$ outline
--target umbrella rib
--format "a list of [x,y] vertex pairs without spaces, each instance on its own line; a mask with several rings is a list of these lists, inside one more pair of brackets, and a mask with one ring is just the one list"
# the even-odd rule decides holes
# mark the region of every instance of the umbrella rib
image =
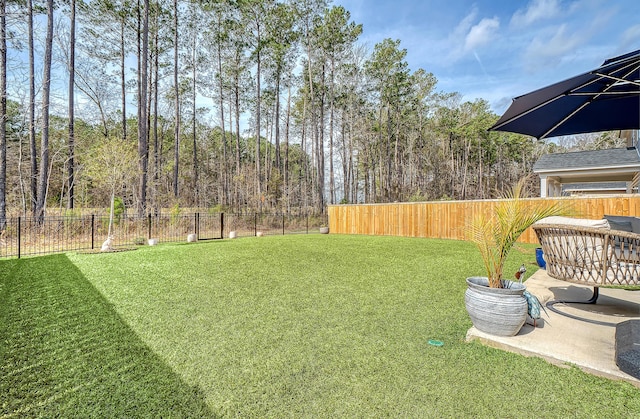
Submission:
[[[613,76],[597,72],[598,73],[593,73],[600,76],[604,78],[608,78],[617,81],[625,83],[629,83],[640,87],[640,83],[639,81],[629,80],[622,78],[620,78]],[[630,73],[629,74],[633,73],[637,68]]]
[[[517,114],[500,124],[495,126],[494,128],[499,128],[533,112],[565,96],[572,95],[574,91],[581,89],[601,79],[603,77],[598,74],[593,74],[598,76],[601,78],[597,78],[587,81],[580,85],[574,88],[567,91],[561,95],[558,95],[543,102],[542,102],[536,106],[529,109],[524,112]],[[538,138],[539,139],[545,138],[549,131]],[[567,119],[563,119],[560,123],[564,122]],[[569,116],[570,118],[573,114]],[[558,126],[556,125],[554,129]]]
[[632,90],[631,91],[627,91],[605,92],[577,92],[569,93],[569,95],[574,96],[587,96],[604,95],[608,95],[612,96],[617,95],[623,96],[624,95],[636,95],[640,94],[640,90]]
[[[628,82],[634,84],[639,84],[634,81],[628,80],[624,77],[628,77],[638,70],[639,66],[635,62],[627,65],[623,67],[616,69],[611,72],[616,72],[626,70],[630,67],[632,68],[620,78],[612,75],[596,71],[590,73],[597,77],[592,79],[584,83],[569,90],[566,94],[571,95],[576,94],[577,91],[582,89],[603,79],[612,79],[617,81]],[[597,93],[601,94],[606,92],[614,86],[613,84],[608,86],[602,91]]]
[[562,95],[558,95],[539,104],[531,108],[508,119],[501,123],[494,126],[495,129],[499,128],[512,122],[517,119],[529,114],[563,97]]
[[[539,137],[540,139],[545,138],[559,126],[571,118],[600,96],[604,95],[609,94],[608,90],[612,89],[616,84],[611,84],[601,91],[596,94],[590,99],[586,102],[581,105],[569,114],[563,118],[550,129],[546,131],[543,135]],[[576,91],[603,78],[610,78],[617,79],[613,76],[612,76],[596,72],[592,74],[599,76],[600,79],[595,79],[588,82],[580,86],[570,90],[566,95],[573,95]],[[638,69],[638,65],[634,67],[622,77],[627,77],[634,73]],[[622,81],[627,81],[626,79],[622,79]],[[624,69],[628,68],[628,66],[625,66]],[[615,71],[621,70],[620,68]]]
[[[505,125],[510,123],[515,120],[527,115],[563,97],[567,96],[572,95],[573,91],[581,89],[593,83],[600,79],[594,79],[586,82],[577,87],[570,90],[562,94],[551,98],[529,109],[524,112],[517,114],[500,124],[495,126],[494,128],[499,128]],[[537,138],[540,139],[545,138],[545,136],[550,131]],[[565,121],[566,120],[562,120],[561,123]]]
[[[616,79],[616,76],[612,75],[615,73],[621,72],[630,68],[632,69],[621,77],[628,77],[640,68],[640,56],[637,56],[622,66],[618,68],[612,69],[608,72],[604,71],[598,71],[604,69],[604,67],[599,68],[594,70],[593,74],[598,74],[607,77]],[[628,81],[630,80],[624,79],[620,81]]]
[[[543,134],[540,138],[545,138],[559,126],[565,122],[579,112],[588,105],[600,96],[609,93],[608,90],[614,87],[616,85],[612,84],[608,86],[602,91],[596,94],[590,99],[586,102],[581,105],[572,112],[563,118],[550,129]],[[625,75],[627,76],[635,71],[635,68]],[[572,90],[573,91],[577,90],[582,87],[577,88]],[[573,93],[570,91],[568,94],[569,95]],[[584,85],[590,84],[589,82]],[[606,77],[605,75],[600,77]]]
[[539,139],[543,139],[545,138],[559,126],[575,115],[575,114],[579,112],[591,102],[595,97],[584,103],[574,110],[574,111],[567,115],[563,118],[550,129],[544,133],[539,138]]
[[[610,68],[618,63],[610,63],[590,73],[594,78],[585,82],[580,85],[546,100],[533,107],[515,115],[502,122],[491,127],[491,130],[497,130],[539,109],[544,107],[557,100],[567,96],[594,96],[565,117],[542,135],[537,137],[539,140],[545,138],[558,127],[600,96],[635,94],[640,93],[636,91],[622,92],[608,92],[615,86],[621,85],[613,83],[605,88],[600,92],[593,93],[577,91],[604,79],[608,79],[640,86],[640,82],[635,80],[628,80],[624,78],[630,76],[640,68],[640,65],[637,56],[632,56],[630,62],[623,65],[623,66],[612,69]],[[629,70],[630,67],[632,69],[620,77],[614,76],[598,70],[608,69],[612,73],[617,73],[621,71]],[[589,74],[585,72],[582,76]]]

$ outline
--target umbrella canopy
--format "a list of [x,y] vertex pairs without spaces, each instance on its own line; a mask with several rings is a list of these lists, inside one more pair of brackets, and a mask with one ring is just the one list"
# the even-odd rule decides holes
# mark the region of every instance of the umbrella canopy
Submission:
[[540,139],[573,134],[614,130],[640,129],[640,50],[606,60],[599,68],[515,98],[505,113],[490,130],[504,131],[525,134]]

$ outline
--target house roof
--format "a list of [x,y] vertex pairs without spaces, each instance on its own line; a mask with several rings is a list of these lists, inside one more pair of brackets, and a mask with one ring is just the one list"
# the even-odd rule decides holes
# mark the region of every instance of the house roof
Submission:
[[615,167],[640,166],[640,157],[636,148],[619,148],[617,149],[611,149],[575,152],[548,154],[541,156],[534,165],[533,169],[535,173],[560,170],[577,169],[617,168]]

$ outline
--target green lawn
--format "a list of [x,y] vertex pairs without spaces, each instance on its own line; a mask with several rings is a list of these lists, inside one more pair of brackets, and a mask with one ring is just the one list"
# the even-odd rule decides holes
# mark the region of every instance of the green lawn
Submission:
[[[559,368],[536,358],[528,358],[464,341],[470,323],[464,307],[465,277],[483,273],[480,258],[471,244],[454,241],[381,237],[304,235],[240,239],[142,248],[136,251],[107,254],[73,254],[0,261],[0,417],[412,417],[639,417],[640,391],[627,383],[611,381],[586,374],[575,368]],[[534,262],[533,247],[515,251],[506,272],[515,272],[522,262]],[[428,345],[430,337],[444,342],[443,348]]]

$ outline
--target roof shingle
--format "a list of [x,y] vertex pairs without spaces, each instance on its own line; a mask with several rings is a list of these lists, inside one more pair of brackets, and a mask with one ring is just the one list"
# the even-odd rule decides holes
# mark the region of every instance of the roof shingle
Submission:
[[640,165],[640,156],[635,148],[619,148],[617,149],[610,149],[587,151],[547,154],[540,157],[533,167],[534,172],[546,171],[557,169],[614,167],[626,166],[636,164]]

